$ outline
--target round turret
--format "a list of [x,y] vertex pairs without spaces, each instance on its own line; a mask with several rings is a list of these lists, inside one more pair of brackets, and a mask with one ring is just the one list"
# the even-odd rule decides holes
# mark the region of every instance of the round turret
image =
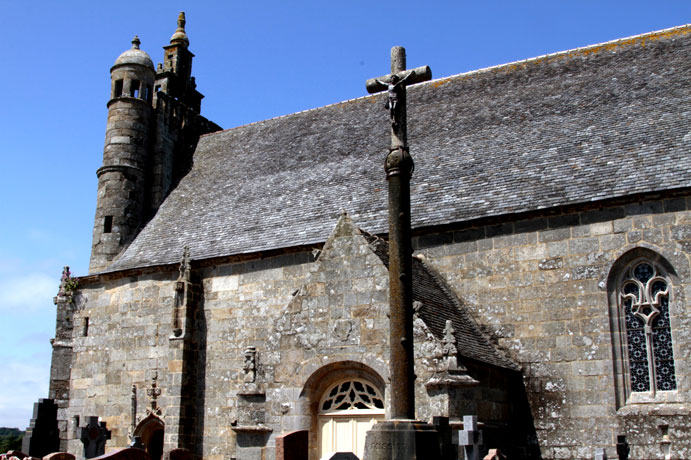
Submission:
[[123,97],[132,97],[142,99],[148,102],[151,102],[153,84],[155,79],[155,71],[153,63],[148,54],[139,48],[141,42],[136,35],[132,41],[132,48],[124,52],[116,59],[115,63],[111,69],[111,74],[112,88],[111,99]]
[[111,95],[108,105],[108,118],[103,156],[103,166],[97,171],[98,181],[98,195],[90,269],[92,272],[104,269],[109,263],[136,235],[144,219],[147,168],[149,161],[150,135],[153,109],[152,101],[155,72],[153,63],[147,53],[139,49],[140,39],[135,35],[131,48],[120,55],[111,69]]

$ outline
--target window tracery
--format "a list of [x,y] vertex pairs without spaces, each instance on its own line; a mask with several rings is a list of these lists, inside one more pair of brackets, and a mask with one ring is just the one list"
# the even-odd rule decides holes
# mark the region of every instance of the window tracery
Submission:
[[623,314],[626,332],[630,386],[631,392],[650,392],[676,390],[676,381],[669,313],[669,301],[671,286],[669,279],[661,267],[648,259],[637,259],[626,267],[619,284],[618,295],[618,305]]
[[369,410],[384,411],[384,399],[373,385],[361,380],[348,380],[335,385],[327,392],[320,405],[320,412],[324,413],[338,411]]

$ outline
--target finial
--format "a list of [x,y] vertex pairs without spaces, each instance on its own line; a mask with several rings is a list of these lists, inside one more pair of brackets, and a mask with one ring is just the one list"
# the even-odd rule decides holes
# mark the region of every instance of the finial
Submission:
[[178,28],[178,30],[180,30],[184,31],[184,29],[186,22],[185,15],[184,11],[181,11],[179,14],[177,22]]
[[171,38],[171,44],[181,44],[186,47],[189,45],[189,40],[186,34],[185,29],[186,20],[185,17],[185,13],[181,11],[178,16],[177,25],[178,26],[175,32]]
[[141,42],[138,36],[139,35],[135,35],[131,42],[132,44],[132,49],[140,49],[140,46]]
[[456,345],[455,330],[452,325],[452,320],[447,320],[443,331],[444,335],[442,340],[443,348],[443,352],[445,356],[455,355],[457,352]]
[[158,406],[157,398],[161,395],[161,389],[157,386],[158,373],[156,370],[153,374],[151,384],[151,388],[147,390],[147,394],[150,398],[150,407],[146,410],[147,414],[162,415],[162,410]]

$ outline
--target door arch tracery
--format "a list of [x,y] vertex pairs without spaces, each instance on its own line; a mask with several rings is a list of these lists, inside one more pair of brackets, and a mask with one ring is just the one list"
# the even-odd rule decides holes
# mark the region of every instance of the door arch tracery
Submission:
[[366,432],[378,421],[385,418],[384,398],[375,385],[369,381],[359,378],[351,378],[346,380],[342,380],[331,386],[324,393],[319,403],[318,420],[318,429],[320,452],[320,458],[329,458],[334,452],[352,452],[360,458],[363,457]]

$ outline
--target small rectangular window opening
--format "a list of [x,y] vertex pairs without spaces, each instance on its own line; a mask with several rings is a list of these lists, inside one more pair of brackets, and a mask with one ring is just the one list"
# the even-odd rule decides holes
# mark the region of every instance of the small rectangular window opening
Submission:
[[151,101],[151,86],[147,85],[145,88],[145,93],[144,97],[146,101]]
[[156,85],[155,88],[155,92],[160,92],[162,87],[161,85]]
[[120,79],[115,81],[114,89],[114,93],[113,98],[122,96],[123,86],[123,81],[124,80]]
[[105,216],[104,219],[103,229],[103,233],[111,233],[112,231],[112,226],[113,216]]
[[136,98],[139,97],[140,87],[140,81],[138,80],[132,80],[131,85],[131,96]]
[[84,337],[88,336],[89,322],[89,317],[85,317],[84,320],[82,334]]

